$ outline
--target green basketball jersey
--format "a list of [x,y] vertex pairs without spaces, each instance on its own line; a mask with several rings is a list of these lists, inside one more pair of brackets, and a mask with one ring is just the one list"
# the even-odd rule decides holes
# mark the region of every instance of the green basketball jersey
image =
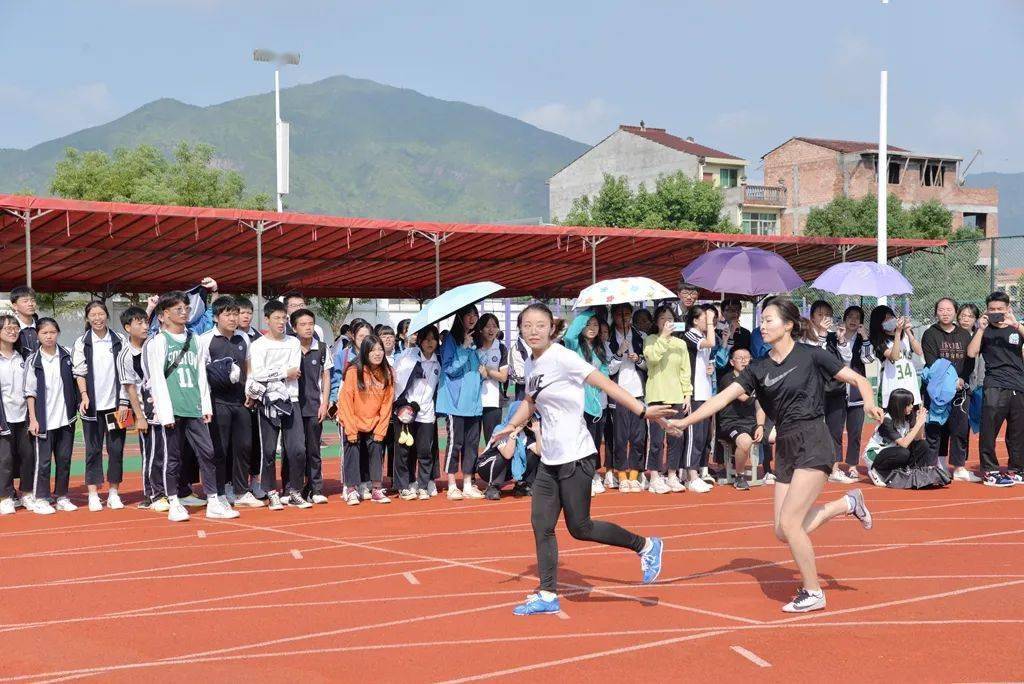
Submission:
[[[186,352],[181,362],[169,376],[166,380],[174,415],[178,417],[201,418],[202,414],[201,398],[198,381],[198,349],[196,337],[192,335],[190,341],[189,348]],[[165,359],[165,373],[179,354],[184,345],[184,341],[179,341],[166,331],[162,331],[167,344],[167,353]]]

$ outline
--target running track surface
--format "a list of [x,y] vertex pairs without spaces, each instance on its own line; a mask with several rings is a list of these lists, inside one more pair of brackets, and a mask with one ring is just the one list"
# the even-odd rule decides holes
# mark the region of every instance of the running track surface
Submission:
[[[866,532],[853,518],[837,518],[814,535],[829,608],[824,612],[789,617],[778,610],[797,588],[793,564],[770,530],[772,487],[758,487],[744,494],[722,486],[707,495],[609,492],[593,500],[594,515],[666,539],[663,575],[656,585],[640,586],[638,557],[629,552],[575,541],[559,526],[563,615],[515,618],[510,609],[537,585],[528,500],[402,502],[346,508],[333,492],[330,504],[303,511],[244,510],[236,521],[209,521],[198,511],[188,523],[170,524],[163,515],[141,510],[61,513],[43,518],[23,512],[0,518],[3,599],[1,681],[138,681],[144,678],[233,679],[263,671],[312,682],[371,678],[388,681],[581,680],[587,677],[713,680],[748,678],[828,681],[875,680],[972,682],[1024,680],[1019,644],[1024,622],[1024,488],[994,489],[959,482],[942,491],[908,492],[877,489],[863,482],[876,527]],[[822,499],[834,497],[846,488],[830,484]],[[979,635],[992,648],[977,650]],[[137,480],[122,489],[135,493]]]

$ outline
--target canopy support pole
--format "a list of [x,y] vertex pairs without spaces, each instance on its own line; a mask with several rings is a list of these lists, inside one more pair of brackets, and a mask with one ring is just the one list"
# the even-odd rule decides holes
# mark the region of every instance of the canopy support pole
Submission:
[[257,317],[257,321],[261,320],[263,308],[263,234],[270,229],[280,226],[281,222],[268,222],[260,220],[254,222],[240,221],[240,224],[254,231],[256,235],[257,287],[256,300],[254,308],[254,312]]
[[428,233],[414,229],[413,234],[434,243],[434,264],[435,286],[435,297],[441,295],[441,279],[440,248],[441,244],[446,241],[451,234],[449,233]]
[[25,236],[26,281],[26,285],[31,288],[32,286],[32,269],[31,246],[31,228],[32,222],[36,219],[51,213],[51,210],[38,210],[34,212],[31,209],[24,212],[8,209],[6,211],[24,222]]
[[588,237],[583,238],[584,243],[590,247],[591,255],[591,268],[592,284],[597,283],[597,247],[608,238]]

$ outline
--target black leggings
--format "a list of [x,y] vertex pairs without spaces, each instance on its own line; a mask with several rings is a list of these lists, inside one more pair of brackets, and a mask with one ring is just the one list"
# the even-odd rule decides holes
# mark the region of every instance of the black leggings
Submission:
[[9,423],[10,434],[5,436],[0,435],[0,498],[14,497],[16,492],[12,483],[16,474],[20,479],[23,493],[30,493],[34,484],[35,463],[31,438],[27,428],[27,422],[23,421],[15,423]]
[[363,473],[368,472],[371,483],[380,483],[383,476],[383,443],[375,440],[373,433],[359,433],[355,442],[346,442],[344,446],[342,470],[344,485],[351,489],[359,486],[363,481]]
[[500,424],[502,417],[502,409],[499,407],[484,407],[482,411],[481,423],[483,439],[486,446],[489,443],[491,436],[496,428]]
[[[602,440],[605,429],[605,417],[604,413],[597,417],[584,413],[584,419],[586,422],[588,430],[594,443],[595,451],[593,458],[595,472],[600,466],[600,452]],[[606,445],[606,449],[611,449],[610,445]]]
[[50,430],[34,438],[36,482],[32,493],[36,499],[50,500],[50,484],[51,462],[54,470],[54,495],[59,498],[68,496],[75,425],[73,421],[71,424]]
[[894,470],[903,467],[925,467],[932,463],[930,451],[925,440],[916,440],[911,442],[908,448],[893,446],[882,449],[877,455],[873,463],[873,468],[884,479]]
[[[407,425],[399,424],[396,431],[394,478],[394,487],[400,491],[411,488],[411,479],[415,479],[419,488],[426,489],[432,477],[436,461],[436,451],[434,444],[435,423],[414,422]],[[403,428],[407,428],[414,441],[412,447],[397,443],[397,438],[401,433]]]
[[646,539],[612,523],[592,520],[590,516],[591,498],[591,484],[594,474],[593,457],[585,457],[558,467],[540,463],[532,488],[531,521],[534,533],[541,590],[556,593],[557,583],[558,550],[555,529],[560,514],[564,511],[565,522],[570,534],[577,539],[630,549],[638,553],[642,551]]

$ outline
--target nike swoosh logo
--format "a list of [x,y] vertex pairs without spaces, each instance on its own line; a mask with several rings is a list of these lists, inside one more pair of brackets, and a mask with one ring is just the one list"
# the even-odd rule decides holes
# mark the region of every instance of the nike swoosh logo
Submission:
[[775,385],[796,369],[796,367],[794,367],[774,378],[766,374],[764,383],[765,387],[770,388]]

